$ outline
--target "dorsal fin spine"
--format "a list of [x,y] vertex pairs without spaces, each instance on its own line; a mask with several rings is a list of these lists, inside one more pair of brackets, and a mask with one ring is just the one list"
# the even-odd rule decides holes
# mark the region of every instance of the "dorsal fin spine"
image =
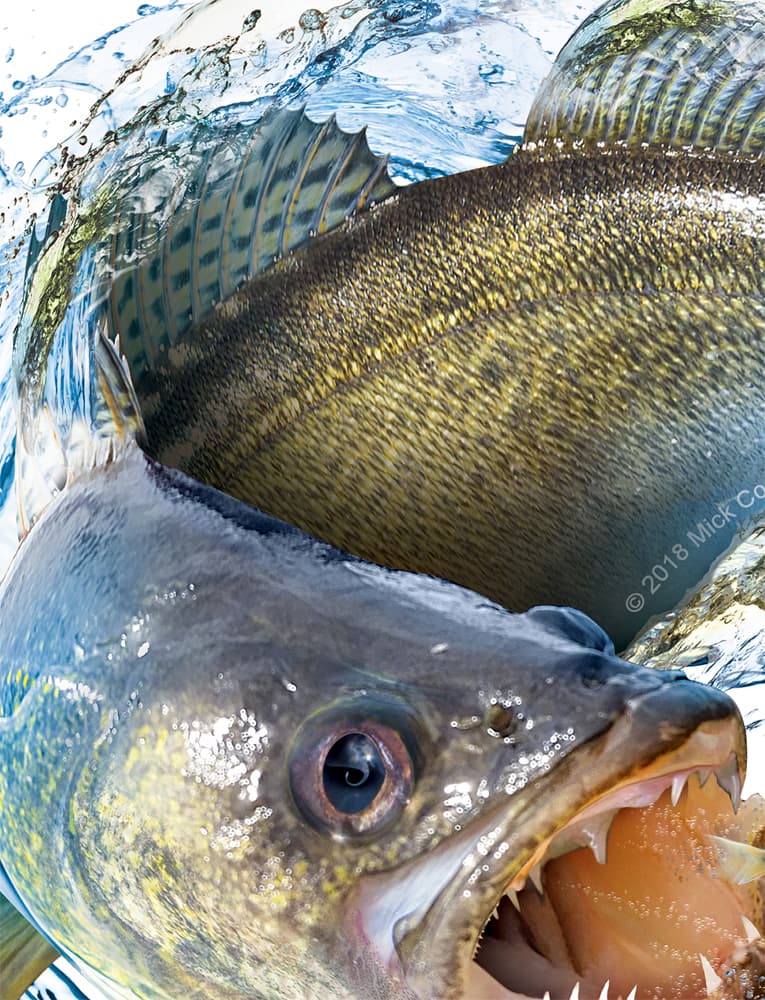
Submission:
[[375,170],[370,176],[368,180],[359,191],[353,207],[353,211],[357,212],[366,208],[367,201],[377,184],[388,177],[388,171],[389,157],[387,154],[378,158],[378,163]]
[[321,145],[326,138],[335,121],[333,115],[314,133],[313,140],[299,172],[294,177],[289,195],[285,202],[282,215],[282,223],[279,244],[279,253],[282,257],[287,253],[289,245],[289,234],[295,209],[297,205],[302,185]]
[[[200,264],[200,254],[192,251],[190,264],[191,272],[192,322],[196,323],[200,321],[203,313],[203,306],[200,292],[202,283]],[[201,210],[209,185],[209,167],[212,154],[209,150],[204,159],[203,178],[194,211],[194,248],[201,246],[202,234],[203,214]]]
[[[263,210],[265,202],[265,195],[273,178],[282,153],[289,140],[293,135],[302,112],[296,112],[289,122],[289,127],[283,130],[278,142],[273,144],[268,158],[264,175],[264,181],[259,187],[252,217],[250,249],[249,260],[251,269],[256,268],[260,250]],[[243,160],[242,169],[235,185],[232,189],[229,205],[231,212],[246,160]],[[221,274],[221,288],[224,292],[224,296],[230,294],[235,288],[227,287]],[[256,135],[248,151],[247,160],[252,153],[258,133]],[[231,233],[230,216],[227,217],[226,233]],[[223,264],[226,253],[225,248],[221,256],[221,263]],[[224,266],[223,271],[229,270]]]
[[[322,197],[316,208],[316,212],[314,217],[313,228],[316,233],[324,232],[324,226],[329,205],[338,183],[364,139],[364,129],[356,135],[343,156],[337,160],[331,172]],[[357,201],[354,205],[354,212],[357,207]]]

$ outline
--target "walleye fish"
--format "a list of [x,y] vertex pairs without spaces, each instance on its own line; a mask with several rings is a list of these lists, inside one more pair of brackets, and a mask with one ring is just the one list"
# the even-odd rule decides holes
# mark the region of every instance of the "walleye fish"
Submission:
[[[622,595],[669,537],[760,470],[762,165],[735,153],[592,146],[545,138],[497,167],[396,192],[361,138],[281,110],[256,129],[198,127],[191,144],[162,134],[145,157],[112,162],[86,205],[55,201],[46,238],[32,249],[30,289],[13,353],[19,396],[18,471],[24,539],[0,592],[0,710],[0,888],[40,936],[5,911],[3,963],[21,966],[9,989],[19,991],[56,947],[111,998],[440,998],[702,996],[724,976],[729,996],[751,989],[764,919],[759,884],[731,876],[720,842],[752,843],[765,824],[765,804],[755,796],[738,809],[746,757],[742,719],[726,693],[619,659],[606,632],[579,611],[544,606],[516,615],[457,585],[374,565],[312,537],[211,488],[239,489],[212,467],[236,454],[248,497],[305,525],[308,507],[292,506],[298,479],[324,500],[327,534],[386,514],[373,554],[394,564],[387,540],[411,533],[403,564],[434,570],[448,551],[448,576],[467,581],[478,566],[487,590],[521,606],[579,596],[624,642],[637,626]],[[676,589],[706,568],[728,528],[702,553],[680,560]],[[152,183],[169,174],[167,205],[149,214]],[[69,379],[81,349],[85,359],[82,392],[73,393]],[[179,148],[187,151],[190,176],[173,188]],[[644,3],[610,5],[620,14],[646,15]],[[717,24],[718,4],[688,30]],[[669,18],[698,4],[669,5]]]

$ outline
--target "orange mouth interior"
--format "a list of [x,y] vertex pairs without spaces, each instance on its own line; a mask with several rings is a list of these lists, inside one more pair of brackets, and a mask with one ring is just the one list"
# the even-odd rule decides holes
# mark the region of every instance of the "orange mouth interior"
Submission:
[[503,897],[497,915],[488,923],[475,960],[511,992],[533,997],[568,998],[578,982],[580,1000],[599,998],[607,981],[609,998],[628,997],[635,987],[637,1000],[685,1000],[717,994],[753,998],[765,996],[765,977],[760,985],[750,955],[755,926],[762,928],[762,907],[756,885],[737,885],[724,880],[718,847],[708,839],[709,833],[744,842],[765,826],[765,801],[754,796],[736,814],[728,795],[712,776],[703,784],[692,774],[674,806],[669,788],[650,806],[619,809],[602,841],[607,847],[605,864],[598,860],[590,847],[576,849],[543,863],[541,873],[542,893],[529,880],[517,897],[517,909],[509,897]]

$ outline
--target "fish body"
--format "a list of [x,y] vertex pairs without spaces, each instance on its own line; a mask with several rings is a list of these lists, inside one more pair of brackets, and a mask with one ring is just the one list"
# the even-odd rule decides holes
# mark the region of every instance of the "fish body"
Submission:
[[307,530],[376,561],[455,579],[519,610],[541,601],[582,607],[623,646],[646,617],[676,603],[728,543],[742,520],[762,509],[761,488],[749,508],[725,512],[724,501],[741,488],[761,486],[765,437],[762,344],[765,321],[765,171],[759,161],[722,154],[564,146],[549,142],[519,151],[504,164],[414,185],[303,247],[246,283],[135,378],[151,453],[200,479],[297,522]]

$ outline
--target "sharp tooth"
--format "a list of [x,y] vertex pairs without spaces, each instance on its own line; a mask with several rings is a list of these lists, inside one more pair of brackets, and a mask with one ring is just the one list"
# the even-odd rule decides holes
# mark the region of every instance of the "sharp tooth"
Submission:
[[676,806],[680,798],[688,776],[680,774],[675,776],[672,780],[671,791],[671,797],[672,807]]
[[705,980],[707,995],[710,996],[722,985],[723,981],[716,973],[708,960],[703,954],[699,953],[699,955]]
[[506,890],[505,894],[511,902],[516,909],[520,912],[520,906],[518,898],[518,894],[516,890],[510,888]]
[[610,984],[610,980],[607,980],[604,985],[600,994],[598,1000],[608,1000],[608,992]]
[[734,754],[726,765],[717,772],[717,780],[719,785],[728,793],[735,812],[737,812],[740,804],[741,796],[741,781],[738,770],[738,764],[736,755]]
[[579,1000],[579,989],[580,985],[578,981],[573,988],[570,995],[569,1000]]
[[637,987],[635,984],[631,990],[626,999],[627,1000],[636,1000],[637,992]]
[[761,937],[761,933],[753,923],[742,913],[741,918],[745,936],[748,943],[751,943],[757,940]]
[[591,849],[598,864],[606,865],[607,860],[607,845],[608,829],[604,827],[598,833],[597,839],[593,838],[590,844]]
[[549,991],[545,991],[545,993],[543,999],[544,1000],[551,1000],[550,994]]
[[613,810],[603,814],[601,817],[594,817],[585,831],[587,840],[596,860],[600,864],[606,864],[607,860],[607,850],[608,836],[613,819],[618,810]]
[[528,878],[537,890],[540,895],[544,895],[544,891],[542,883],[541,866],[539,863],[533,867],[529,873]]
[[713,768],[701,768],[696,772],[698,777],[699,786],[703,788],[706,782],[710,776],[712,772]]

